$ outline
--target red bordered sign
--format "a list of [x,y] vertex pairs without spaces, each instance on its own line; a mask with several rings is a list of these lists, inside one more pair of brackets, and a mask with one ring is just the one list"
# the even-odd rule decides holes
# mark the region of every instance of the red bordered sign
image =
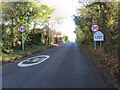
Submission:
[[97,32],[100,28],[97,24],[93,24],[91,27],[92,32]]
[[21,32],[25,32],[26,31],[26,27],[23,25],[22,24],[19,28],[20,33]]

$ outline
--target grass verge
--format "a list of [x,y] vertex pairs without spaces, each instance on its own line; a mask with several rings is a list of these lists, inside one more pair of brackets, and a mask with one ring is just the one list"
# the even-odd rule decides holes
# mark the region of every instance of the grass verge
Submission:
[[2,60],[2,65],[5,65],[10,63],[15,62],[22,58],[24,58],[28,56],[33,54],[38,53],[52,47],[59,46],[56,44],[48,44],[50,45],[46,45],[34,46],[26,48],[25,51],[19,50],[15,50],[14,52],[7,54],[2,53],[2,58],[1,56]]

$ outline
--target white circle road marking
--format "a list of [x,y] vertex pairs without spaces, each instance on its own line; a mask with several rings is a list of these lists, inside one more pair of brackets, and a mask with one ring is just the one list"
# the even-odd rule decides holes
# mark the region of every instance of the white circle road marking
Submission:
[[21,67],[25,67],[35,65],[41,63],[46,60],[51,56],[47,55],[40,55],[38,56],[32,57],[20,62],[19,64],[18,62],[18,66]]

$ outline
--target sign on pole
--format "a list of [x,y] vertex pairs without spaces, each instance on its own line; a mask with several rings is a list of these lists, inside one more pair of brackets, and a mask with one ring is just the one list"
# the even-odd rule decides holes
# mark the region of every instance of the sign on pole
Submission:
[[95,31],[94,37],[94,41],[104,41],[104,36],[102,32],[100,31],[96,32]]
[[22,24],[19,28],[19,31],[22,32],[22,49],[24,52],[24,37],[23,32],[27,31],[26,30],[26,27],[23,25]]
[[91,27],[92,32],[97,32],[100,28],[97,24],[93,24]]

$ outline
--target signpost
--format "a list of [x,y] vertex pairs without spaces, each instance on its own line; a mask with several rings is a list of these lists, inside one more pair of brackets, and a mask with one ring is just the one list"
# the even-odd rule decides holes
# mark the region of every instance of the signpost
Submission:
[[91,27],[92,32],[96,32],[94,34],[94,50],[96,50],[96,41],[100,41],[100,49],[102,49],[102,41],[104,41],[104,35],[101,31],[97,31],[101,28],[96,24],[93,24]]
[[19,28],[19,31],[22,32],[22,49],[24,52],[24,37],[23,32],[27,31],[26,30],[26,27],[23,25],[22,24]]

